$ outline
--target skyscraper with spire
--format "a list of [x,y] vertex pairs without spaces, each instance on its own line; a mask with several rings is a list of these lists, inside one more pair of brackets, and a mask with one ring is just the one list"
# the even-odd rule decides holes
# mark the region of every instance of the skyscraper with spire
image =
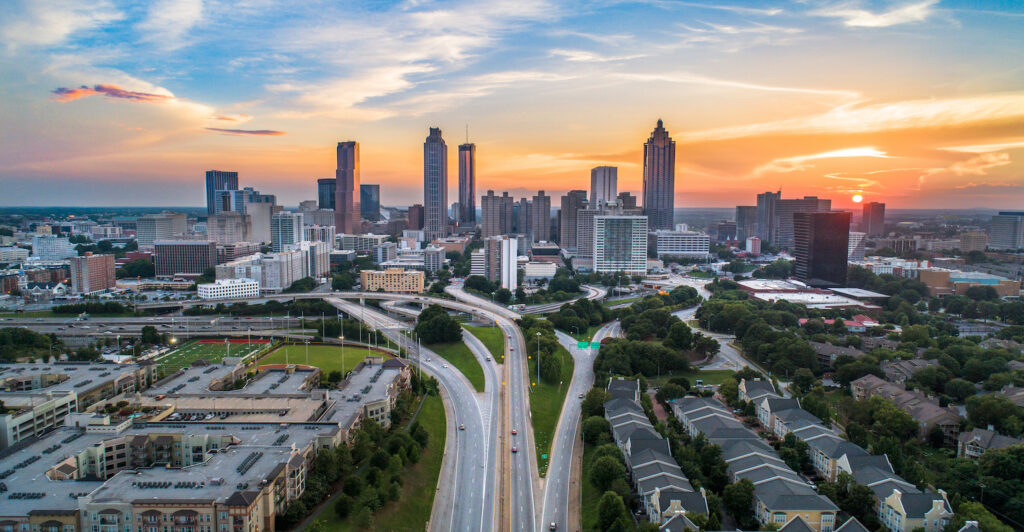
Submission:
[[335,218],[335,228],[337,234],[354,234],[360,232],[361,224],[360,201],[360,177],[359,146],[358,142],[352,141],[338,142],[337,151],[337,161],[334,214]]
[[447,198],[448,185],[447,172],[447,147],[442,135],[440,128],[429,128],[429,134],[424,143],[424,235],[427,240],[432,240],[446,236],[448,223],[447,207],[448,203]]
[[643,207],[649,221],[649,231],[662,229],[669,230],[673,229],[674,213],[675,167],[675,144],[664,127],[660,118],[649,139],[644,145],[643,196]]
[[475,144],[468,142],[459,146],[459,219],[460,225],[471,227],[476,225],[476,208],[475,199],[476,195],[475,170]]

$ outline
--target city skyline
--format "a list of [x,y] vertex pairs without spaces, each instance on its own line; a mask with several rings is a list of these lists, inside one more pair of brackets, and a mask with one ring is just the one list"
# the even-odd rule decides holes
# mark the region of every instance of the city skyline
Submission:
[[212,168],[228,168],[253,187],[278,193],[284,205],[315,197],[316,180],[332,176],[335,142],[350,138],[361,142],[363,180],[381,185],[384,205],[417,204],[422,130],[429,126],[460,131],[469,123],[478,152],[476,190],[511,191],[517,198],[543,188],[553,196],[585,187],[591,167],[618,166],[620,191],[641,192],[642,142],[659,116],[670,126],[677,144],[675,206],[731,207],[780,186],[790,196],[832,196],[838,208],[851,208],[853,194],[897,208],[1012,207],[1024,200],[1021,155],[1024,144],[1024,73],[1014,67],[1024,54],[1019,28],[1024,9],[979,10],[965,2],[928,0],[763,5],[751,2],[572,5],[543,2],[440,6],[431,2],[364,7],[266,5],[237,7],[182,0],[139,6],[103,2],[70,8],[60,17],[46,16],[54,7],[42,1],[12,5],[0,27],[6,117],[0,129],[0,181],[4,205],[202,205],[201,187],[181,188]]

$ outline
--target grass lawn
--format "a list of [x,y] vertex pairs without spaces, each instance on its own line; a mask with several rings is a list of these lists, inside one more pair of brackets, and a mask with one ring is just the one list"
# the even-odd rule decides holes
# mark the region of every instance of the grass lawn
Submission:
[[504,354],[505,342],[502,331],[499,327],[463,326],[475,336],[481,340],[491,353],[494,360],[500,363],[504,363]]
[[485,381],[483,370],[479,362],[465,343],[461,341],[457,342],[432,344],[427,347],[456,367],[465,376],[478,392],[484,391]]
[[660,386],[666,383],[674,376],[681,376],[687,379],[691,385],[695,385],[698,379],[703,380],[706,385],[718,385],[725,379],[736,373],[732,370],[700,370],[698,371],[692,371],[681,373],[674,375],[663,375],[660,377],[649,378],[648,381],[649,386]]
[[218,363],[226,356],[237,357],[246,357],[260,352],[270,347],[270,343],[262,343],[232,342],[226,345],[223,341],[211,342],[201,342],[193,340],[186,343],[158,359],[157,362],[163,366],[164,371],[169,373],[191,365],[195,360],[203,359],[211,363]]
[[633,297],[615,300],[606,300],[605,303],[610,306],[615,306],[634,303],[641,300],[646,296],[637,296]]
[[[308,364],[319,368],[325,373],[342,370],[342,351],[341,346],[323,345],[308,345]],[[306,364],[306,346],[302,344],[292,344],[280,347],[260,360],[259,364],[283,364],[287,363]],[[368,355],[378,355],[380,354],[363,348],[347,346],[344,349],[344,367],[347,372],[351,370]]]
[[[429,442],[416,465],[406,469],[403,475],[402,495],[399,501],[386,504],[374,515],[374,524],[371,530],[382,531],[422,531],[430,518],[446,441],[446,424],[444,408],[440,396],[428,396],[417,418],[420,423],[429,433]],[[350,519],[340,520],[332,508],[324,510],[322,522],[326,531],[348,532],[356,529]]]
[[582,488],[581,501],[581,524],[582,530],[586,531],[597,530],[598,512],[598,505],[602,495],[597,488],[590,483],[587,472],[590,470],[590,465],[593,459],[593,453],[596,448],[595,446],[586,445],[584,451],[582,462],[582,480],[581,484]]
[[578,334],[573,329],[569,334],[574,338],[579,341],[590,341],[603,324],[588,327],[586,330],[582,331]]
[[[557,353],[561,361],[561,385],[557,384],[538,383],[531,387],[530,404],[539,471],[541,476],[545,476],[549,459],[541,456],[547,456],[550,450],[555,431],[560,414],[572,377],[574,365],[572,358],[564,348],[559,347]],[[536,367],[532,358],[529,361],[530,372],[528,377],[532,385],[536,380]]]

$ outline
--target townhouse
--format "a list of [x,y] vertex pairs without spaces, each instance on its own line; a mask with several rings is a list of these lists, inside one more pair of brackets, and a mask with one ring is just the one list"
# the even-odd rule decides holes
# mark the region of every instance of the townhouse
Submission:
[[[716,399],[689,396],[671,402],[673,413],[692,437],[703,433],[708,441],[721,447],[723,460],[727,463],[731,481],[735,482],[745,478],[750,480],[755,486],[753,509],[758,522],[765,526],[771,525],[783,527],[798,519],[813,532],[831,532],[835,530],[838,507],[826,497],[818,494],[812,485],[786,465],[772,446],[736,418],[728,407]],[[760,381],[740,382],[741,395],[755,398],[768,389]]]
[[850,382],[851,395],[858,400],[879,396],[891,401],[899,408],[910,415],[918,424],[918,435],[921,440],[925,440],[933,429],[937,427],[943,432],[943,444],[949,447],[956,447],[960,428],[960,416],[954,407],[942,407],[936,399],[916,390],[908,391],[903,384],[891,383],[870,374]]
[[973,429],[972,431],[961,433],[958,439],[957,456],[966,458],[977,459],[987,451],[991,449],[1002,449],[1014,445],[1024,444],[1024,440],[998,434],[993,431],[991,426],[987,429]]
[[788,399],[766,394],[756,406],[758,421],[775,436],[782,439],[789,433],[808,444],[809,457],[816,473],[828,482],[835,482],[841,473],[850,474],[856,482],[867,486],[875,493],[877,516],[886,528],[895,532],[904,532],[920,527],[929,532],[939,532],[952,518],[953,512],[944,492],[926,493],[897,475],[886,455],[872,455],[859,446],[846,440],[822,424],[821,420],[800,408],[798,399]]
[[670,529],[679,526],[696,530],[696,526],[687,518],[686,514],[708,514],[705,489],[695,490],[672,456],[670,445],[652,426],[641,405],[639,380],[610,379],[607,390],[612,398],[605,403],[605,417],[610,423],[614,442],[623,452],[633,488],[642,502],[643,511],[649,521],[657,524],[665,530],[664,526],[671,522]]

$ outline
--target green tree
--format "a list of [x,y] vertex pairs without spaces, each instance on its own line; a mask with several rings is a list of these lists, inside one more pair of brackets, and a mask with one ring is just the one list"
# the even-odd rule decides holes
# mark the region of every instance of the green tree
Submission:
[[592,416],[585,419],[582,426],[582,440],[589,445],[598,445],[610,442],[610,423],[605,418],[597,416]]
[[622,497],[617,493],[610,491],[606,491],[602,496],[598,504],[598,526],[600,530],[608,530],[613,527],[616,523],[624,519],[628,519],[628,513]]
[[608,489],[616,479],[624,478],[626,473],[625,468],[622,463],[615,459],[610,457],[605,456],[595,460],[591,465],[589,476],[590,482],[599,490],[604,491]]
[[725,487],[722,493],[722,503],[727,513],[737,520],[737,521],[743,529],[753,528],[756,521],[753,514],[753,507],[754,485],[749,479],[744,478],[739,481]]

